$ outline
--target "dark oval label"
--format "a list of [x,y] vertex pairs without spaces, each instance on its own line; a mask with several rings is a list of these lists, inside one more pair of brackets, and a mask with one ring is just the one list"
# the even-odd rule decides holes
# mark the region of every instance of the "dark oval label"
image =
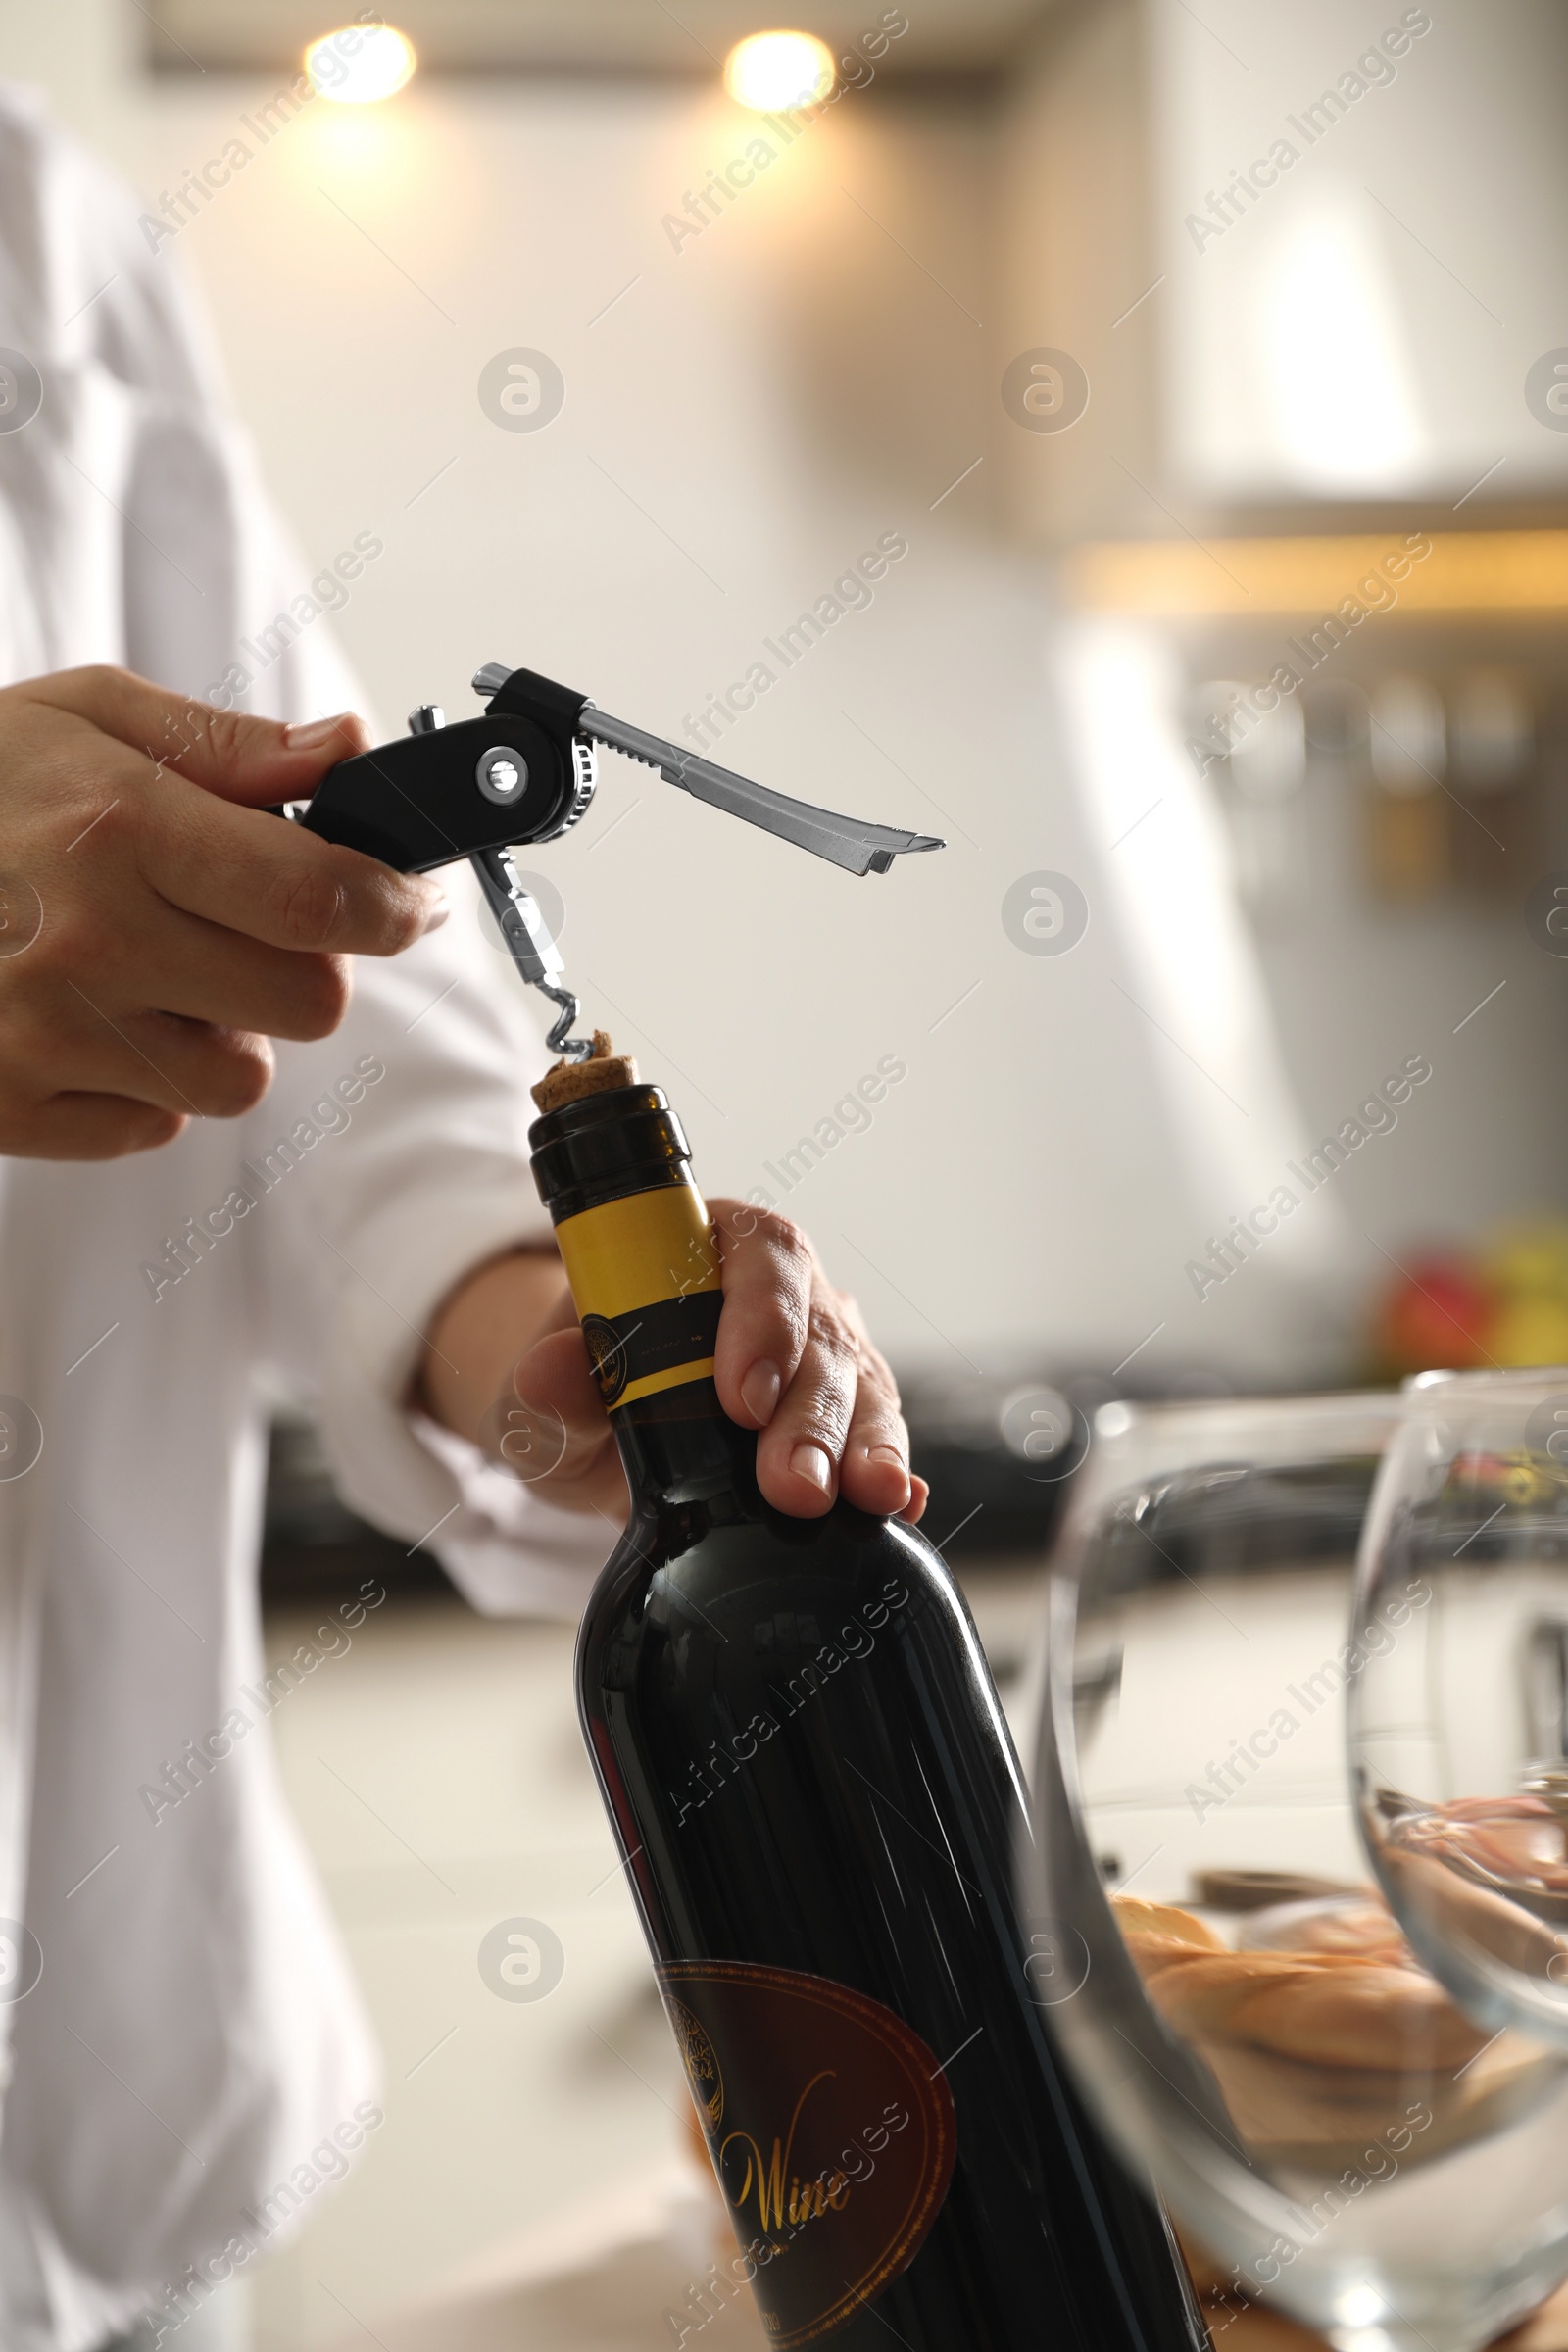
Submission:
[[785,2349],[807,2343],[840,2326],[909,2267],[936,2218],[950,2185],[956,2155],[956,2118],[946,2075],[926,2043],[888,2008],[836,1983],[810,1975],[741,1963],[686,1962],[661,1967],[657,1974],[769,2341]]

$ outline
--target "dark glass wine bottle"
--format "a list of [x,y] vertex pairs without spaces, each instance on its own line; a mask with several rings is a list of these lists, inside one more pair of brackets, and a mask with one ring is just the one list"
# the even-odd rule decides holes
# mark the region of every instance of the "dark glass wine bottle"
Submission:
[[[579,1711],[738,2242],[728,2291],[751,2284],[771,2343],[788,2348],[825,2338],[853,2352],[1191,2352],[1208,2340],[1160,2214],[1102,2143],[1059,2066],[1011,1887],[1024,1797],[1017,1762],[970,1615],[944,1562],[917,1532],[839,1503],[822,1519],[793,1519],[762,1501],[755,1477],[756,1439],[723,1416],[711,1376],[721,1281],[684,1136],[660,1088],[631,1084],[564,1104],[533,1124],[529,1143],[632,1493],[630,1523],[594,1591],[577,1644]],[[710,2278],[693,2302],[692,2335],[720,2289]]]

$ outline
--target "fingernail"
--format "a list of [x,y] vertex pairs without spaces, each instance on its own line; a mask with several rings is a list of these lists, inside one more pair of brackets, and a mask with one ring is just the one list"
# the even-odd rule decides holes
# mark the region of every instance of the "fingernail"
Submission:
[[831,1493],[832,1467],[828,1454],[822,1446],[812,1442],[802,1442],[795,1446],[790,1457],[790,1467],[795,1474],[802,1476],[825,1494]]
[[771,1419],[781,1394],[782,1380],[779,1367],[768,1359],[759,1359],[750,1368],[741,1384],[742,1400],[759,1425],[765,1426]]
[[284,731],[284,745],[290,752],[312,751],[322,747],[351,724],[353,713],[344,712],[324,719],[288,725]]
[[451,912],[451,905],[444,892],[437,889],[431,897],[422,925],[420,936],[425,936],[442,926],[448,919]]
[[897,1446],[889,1443],[884,1443],[872,1446],[869,1450],[868,1458],[873,1461],[889,1464],[901,1470],[907,1471],[906,1459]]

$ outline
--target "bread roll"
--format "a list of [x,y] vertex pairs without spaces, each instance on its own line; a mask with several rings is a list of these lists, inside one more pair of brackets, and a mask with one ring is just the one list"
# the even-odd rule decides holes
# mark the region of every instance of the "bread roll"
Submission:
[[1239,2045],[1309,2065],[1404,2076],[1460,2066],[1482,2047],[1488,2036],[1465,2018],[1439,1984],[1418,1968],[1386,1905],[1370,1893],[1364,1900],[1301,1918],[1302,1949],[1230,1951],[1205,1924],[1184,1910],[1126,1897],[1113,1898],[1116,1915],[1152,2005],[1174,2030],[1200,2045]]
[[1222,1940],[1213,1930],[1188,1910],[1119,1894],[1111,1897],[1111,1907],[1124,1936],[1155,1936],[1201,1948],[1217,1950],[1225,1948]]
[[1150,1997],[1169,2025],[1197,2041],[1230,2040],[1315,2065],[1412,2075],[1432,2069],[1453,2070],[1475,2055],[1489,2037],[1460,2012],[1437,1983],[1409,1969],[1330,1956],[1297,1962],[1287,1955],[1232,1954],[1162,1969],[1149,1983]]

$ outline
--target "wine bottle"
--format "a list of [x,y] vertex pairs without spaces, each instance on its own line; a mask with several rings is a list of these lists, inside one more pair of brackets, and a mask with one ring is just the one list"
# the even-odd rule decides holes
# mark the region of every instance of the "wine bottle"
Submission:
[[1102,2143],[1061,2069],[1030,1970],[1031,1942],[1013,1897],[1014,1842],[1024,1831],[1024,1785],[966,1603],[941,1558],[916,1531],[839,1503],[813,1521],[785,1516],[760,1495],[754,1438],[723,1415],[711,1374],[721,1294],[718,1261],[682,1129],[659,1087],[628,1083],[559,1104],[530,1128],[531,1153],[631,1490],[631,1518],[589,1601],[577,1647],[578,1710],[739,2246],[728,2273],[694,2284],[689,2325],[673,2314],[672,2336],[690,2343],[723,2292],[754,2291],[770,2342],[786,2349],[826,2338],[850,2352],[1188,2352],[1208,2340],[1161,2215]]

